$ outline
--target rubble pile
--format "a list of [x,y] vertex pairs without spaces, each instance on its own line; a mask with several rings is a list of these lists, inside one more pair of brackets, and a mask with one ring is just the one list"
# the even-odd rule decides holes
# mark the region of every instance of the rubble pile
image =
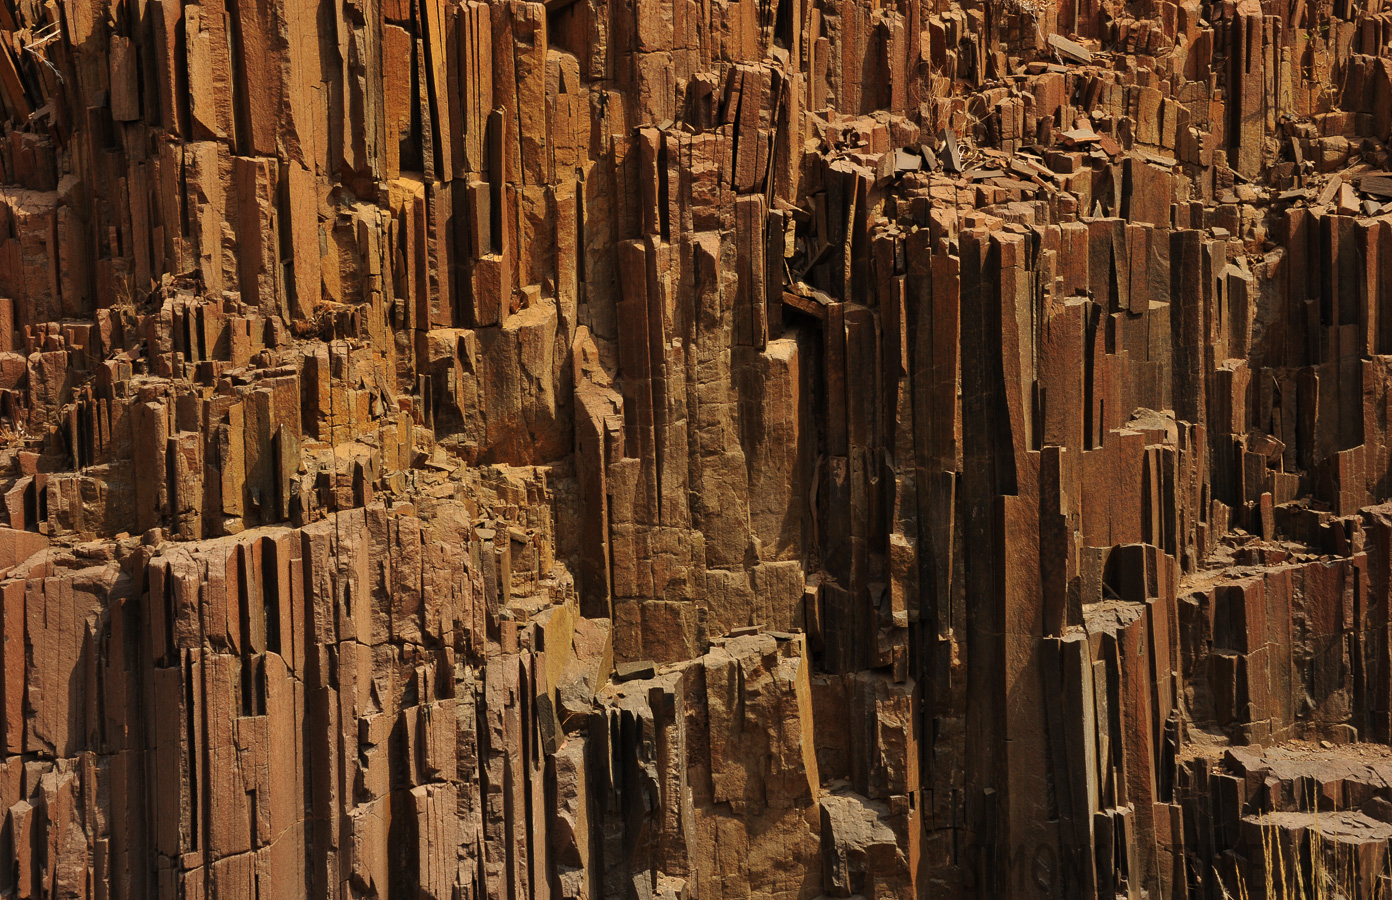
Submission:
[[1391,887],[1392,783],[1372,744],[1392,742],[1392,13],[1375,0],[545,0],[0,0],[0,894],[17,898],[664,898],[1166,897],[1287,896],[1298,871],[1311,896],[1372,896]]

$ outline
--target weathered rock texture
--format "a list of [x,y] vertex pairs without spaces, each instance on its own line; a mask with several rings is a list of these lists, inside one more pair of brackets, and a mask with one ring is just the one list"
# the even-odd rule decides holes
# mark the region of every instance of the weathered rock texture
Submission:
[[1392,400],[1392,13],[1377,0],[545,0],[0,0],[0,751],[0,895],[18,898],[451,898],[679,900],[978,897],[1187,898],[1366,895],[1389,888],[1392,763],[1367,744],[1392,738]]

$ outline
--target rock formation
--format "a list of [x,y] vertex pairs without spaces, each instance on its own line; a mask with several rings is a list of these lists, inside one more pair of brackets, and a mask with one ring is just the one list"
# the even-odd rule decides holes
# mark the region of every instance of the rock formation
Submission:
[[0,0],[0,896],[19,898],[574,900],[1372,897],[1392,883],[1392,174],[1392,6],[1326,0]]

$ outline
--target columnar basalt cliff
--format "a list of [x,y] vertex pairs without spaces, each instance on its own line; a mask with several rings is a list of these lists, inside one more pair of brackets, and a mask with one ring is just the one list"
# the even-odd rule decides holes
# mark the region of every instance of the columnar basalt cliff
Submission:
[[19,898],[399,898],[543,900],[1374,897],[1392,889],[1392,228],[1392,8],[1371,0],[0,0],[0,896]]

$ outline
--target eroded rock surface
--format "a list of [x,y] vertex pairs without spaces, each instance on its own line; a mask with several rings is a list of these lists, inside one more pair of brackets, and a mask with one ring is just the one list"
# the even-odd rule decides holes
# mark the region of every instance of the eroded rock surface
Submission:
[[854,898],[1360,896],[1388,890],[1392,773],[1372,746],[1392,740],[1392,392],[1392,20],[1381,4],[1329,0],[320,0],[0,0],[0,895],[18,898],[343,898],[716,900]]

